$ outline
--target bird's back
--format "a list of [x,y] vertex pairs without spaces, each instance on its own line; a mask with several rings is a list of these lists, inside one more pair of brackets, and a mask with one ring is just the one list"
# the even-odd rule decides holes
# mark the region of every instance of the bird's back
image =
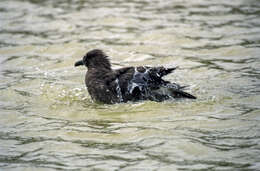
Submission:
[[175,68],[153,67],[127,67],[116,70],[107,71],[97,70],[90,70],[86,75],[86,85],[91,96],[95,101],[111,104],[112,103],[117,103],[122,102],[143,100],[162,101],[172,98],[187,98],[194,99],[195,97],[183,91],[183,87],[182,87],[175,83],[171,83],[162,79],[162,77],[172,72]]

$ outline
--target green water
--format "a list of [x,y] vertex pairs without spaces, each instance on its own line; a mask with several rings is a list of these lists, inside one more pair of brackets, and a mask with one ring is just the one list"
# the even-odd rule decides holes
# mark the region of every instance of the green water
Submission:
[[[260,37],[260,0],[212,1],[204,0],[196,1],[180,0],[118,1],[50,0],[1,0],[0,6],[0,170],[148,170],[258,170],[260,166]],[[144,65],[161,66],[177,66],[181,67],[165,79],[189,86],[187,91],[197,96],[197,100],[168,101],[161,103],[148,101],[110,105],[95,104],[91,101],[84,84],[85,68],[74,68],[74,62],[82,58],[85,53],[94,48],[102,49],[109,55],[114,68]]]

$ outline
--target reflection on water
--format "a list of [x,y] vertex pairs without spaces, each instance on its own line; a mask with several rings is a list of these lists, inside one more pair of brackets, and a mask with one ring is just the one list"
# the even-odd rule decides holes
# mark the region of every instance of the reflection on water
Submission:
[[[73,1],[4,0],[0,2],[0,92],[0,170],[51,170],[60,169],[69,170],[90,169],[115,170],[258,170],[260,163],[259,139],[260,135],[259,115],[260,89],[260,48],[260,1],[254,0],[220,1],[216,2],[204,0],[196,1],[163,1],[157,0],[143,1],[87,1],[77,0]],[[179,70],[167,77],[168,80],[190,85],[189,91],[198,97],[197,101],[182,100],[159,103],[147,101],[143,102],[109,105],[93,104],[84,86],[85,69],[74,69],[73,64],[89,50],[99,47],[110,55],[114,68],[131,65],[153,65],[180,66]]]

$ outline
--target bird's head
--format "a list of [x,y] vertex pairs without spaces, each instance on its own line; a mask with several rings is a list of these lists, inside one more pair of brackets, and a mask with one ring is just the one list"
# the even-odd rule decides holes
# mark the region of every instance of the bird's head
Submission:
[[94,68],[100,67],[108,69],[111,69],[111,65],[109,60],[105,53],[101,50],[97,49],[95,49],[86,53],[86,55],[84,55],[82,60],[78,61],[73,65],[76,67],[82,65],[84,65],[89,69],[93,67]]

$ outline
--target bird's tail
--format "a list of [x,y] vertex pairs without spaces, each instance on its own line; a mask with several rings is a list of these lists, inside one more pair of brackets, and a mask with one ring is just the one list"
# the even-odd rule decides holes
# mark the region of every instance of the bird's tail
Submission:
[[181,98],[196,99],[196,97],[184,91],[183,89],[184,89],[188,86],[181,86],[177,84],[173,83],[168,83],[170,84],[167,84],[163,86],[162,86],[158,89],[154,90],[153,93],[157,94],[161,94],[162,96],[166,96],[174,98]]
[[196,99],[196,97],[190,94],[179,89],[170,89],[171,95],[175,98],[185,98],[192,99]]
[[184,91],[185,88],[189,86],[180,86],[179,84],[173,83],[169,83],[164,86],[164,87],[168,89],[169,95],[170,93],[172,97],[175,98],[183,98],[196,99],[196,97]]

